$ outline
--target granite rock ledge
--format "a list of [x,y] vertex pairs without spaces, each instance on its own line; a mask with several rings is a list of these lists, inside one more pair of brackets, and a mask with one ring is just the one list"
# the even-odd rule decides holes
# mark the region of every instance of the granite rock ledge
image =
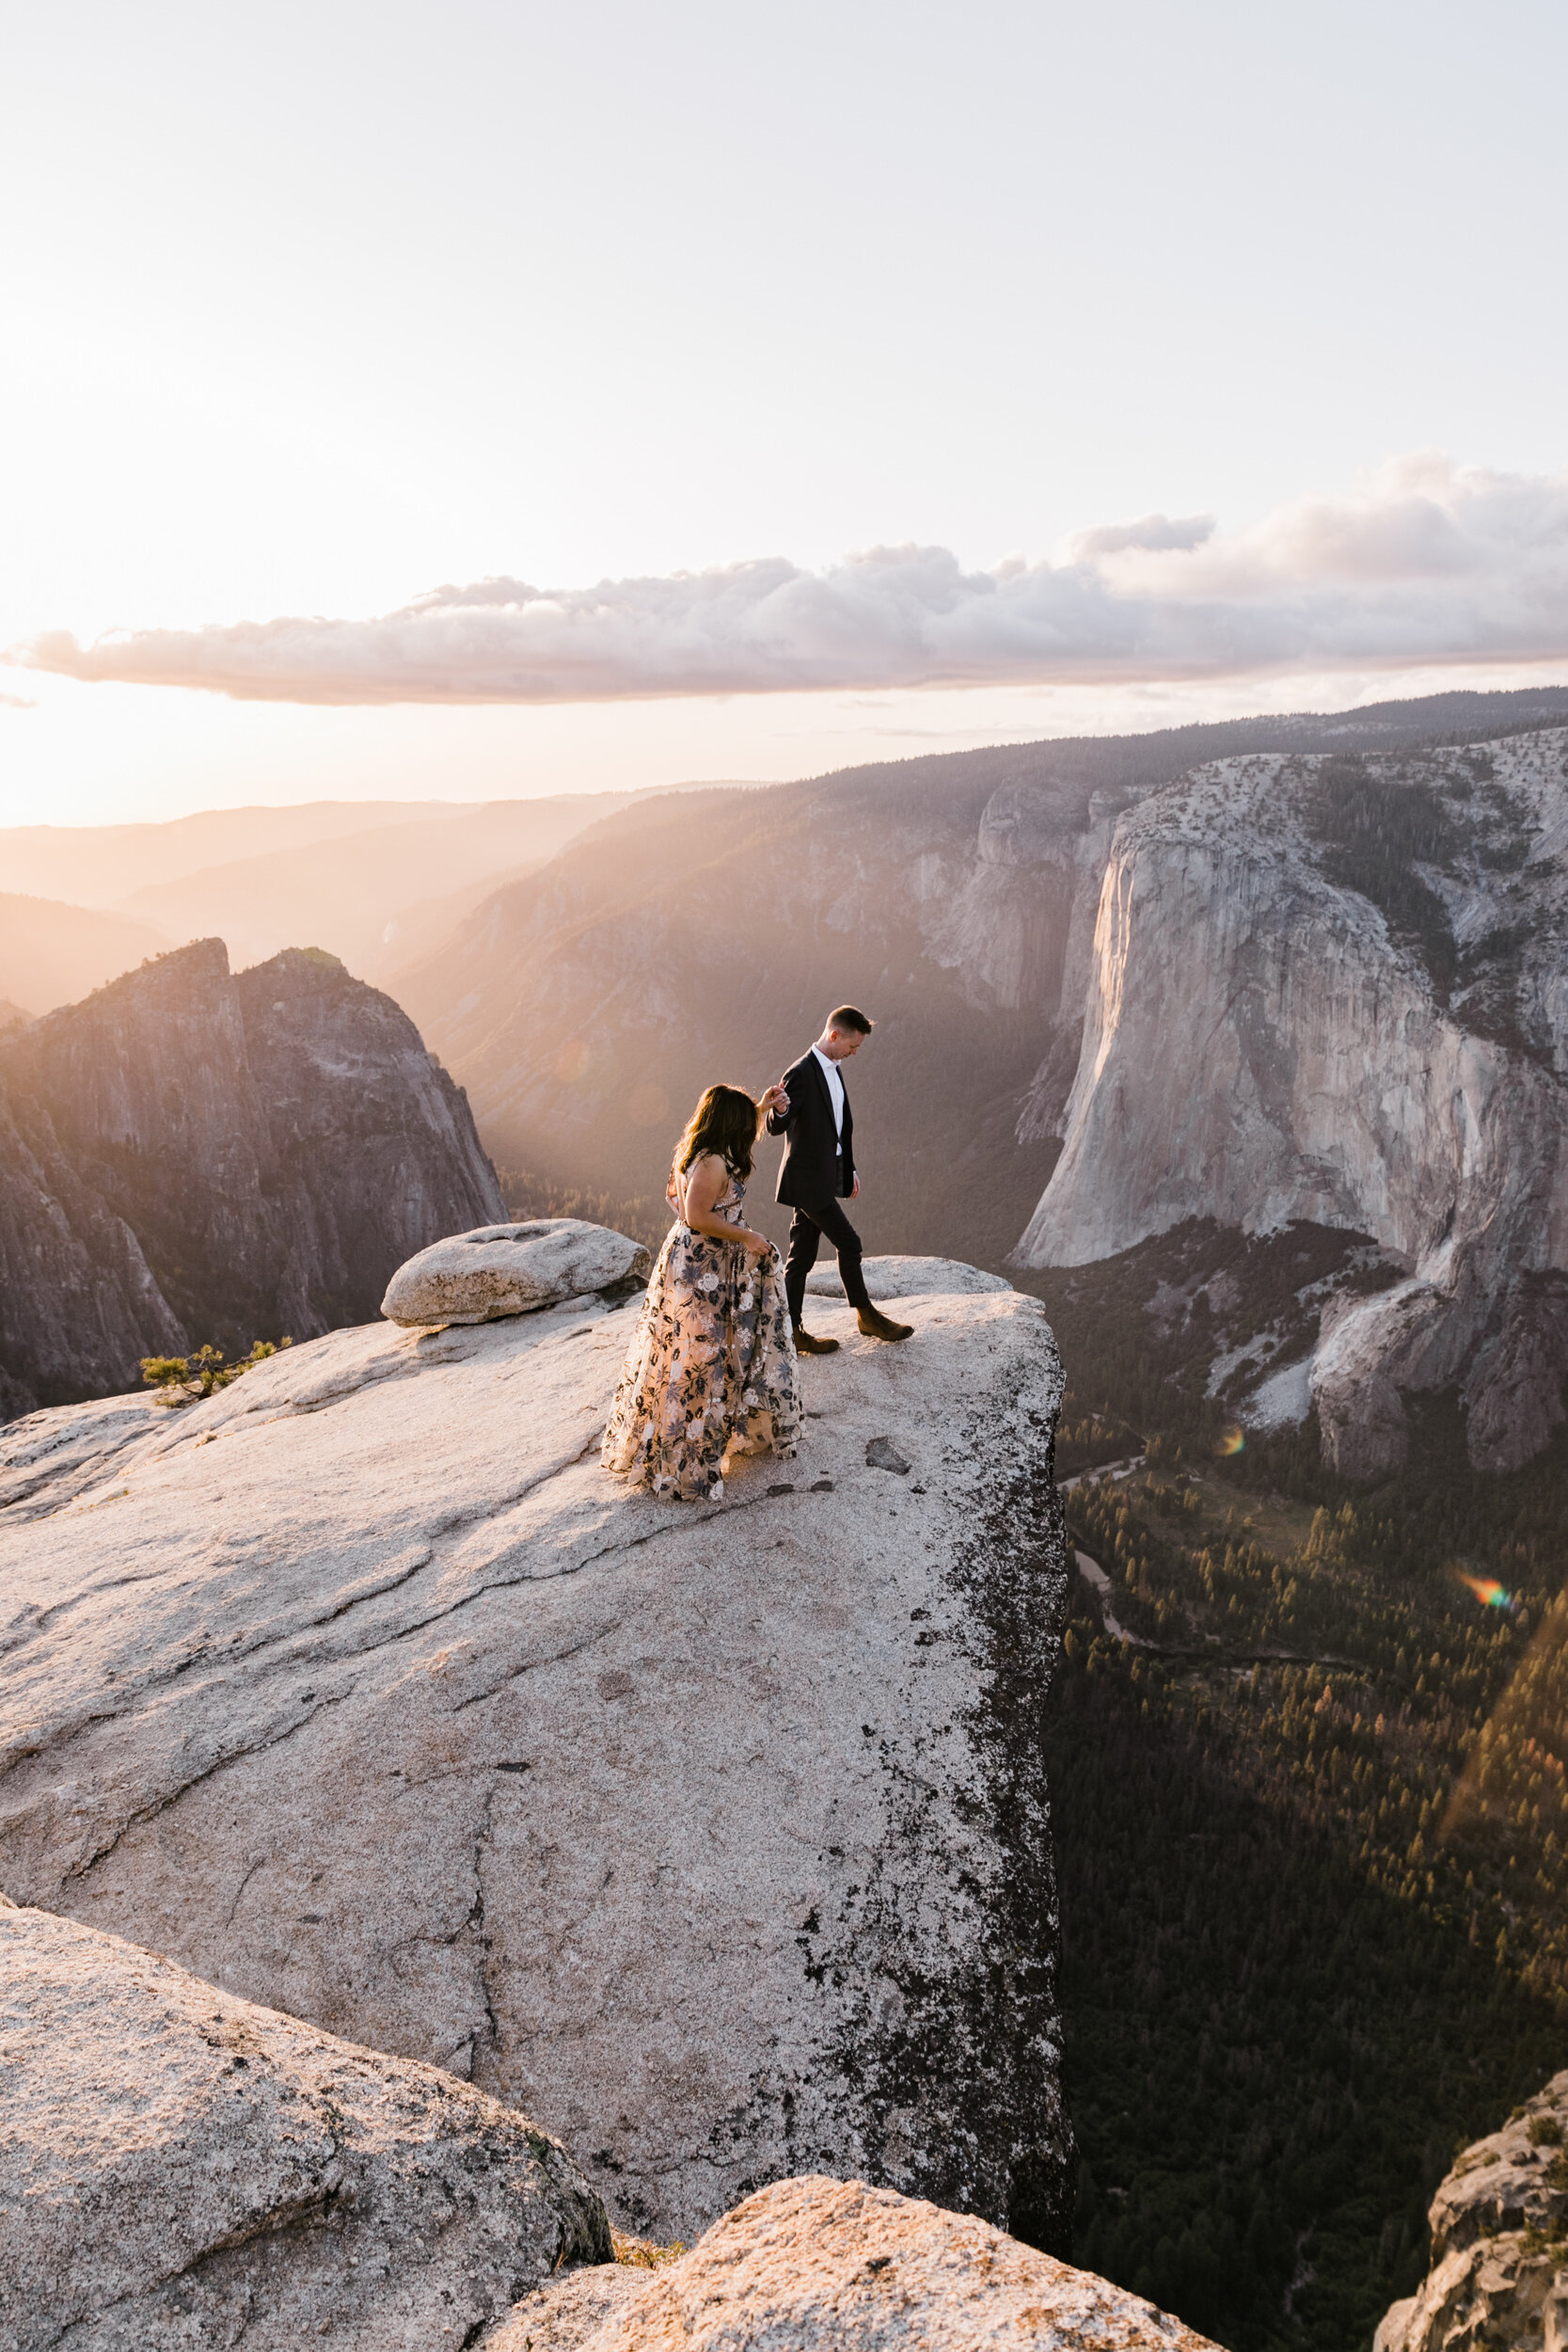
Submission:
[[[915,1338],[896,1350],[862,1339],[846,1306],[813,1311],[842,1352],[802,1364],[806,1431],[800,1458],[742,1463],[721,1507],[662,1502],[608,1477],[596,1457],[633,1311],[594,1299],[438,1333],[364,1325],[296,1347],[174,1417],[130,1398],[33,1415],[0,1433],[0,1577],[10,1598],[0,1661],[0,1883],[10,1895],[165,1952],[226,1992],[474,2081],[561,2134],[622,2226],[688,2242],[759,2184],[813,2169],[863,2177],[1061,2246],[1073,2153],[1058,2082],[1057,1923],[1041,1730],[1069,1576],[1053,1459],[1062,1368],[1039,1302],[1007,1289],[959,1295],[945,1282],[903,1300]],[[910,1468],[895,1477],[866,1459],[879,1438]]]

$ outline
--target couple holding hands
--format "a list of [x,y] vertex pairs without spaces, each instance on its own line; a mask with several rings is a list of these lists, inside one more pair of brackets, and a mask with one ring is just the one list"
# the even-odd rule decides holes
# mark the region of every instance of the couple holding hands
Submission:
[[[843,1068],[872,1032],[872,1020],[851,1005],[833,1009],[817,1041],[757,1101],[736,1087],[714,1086],[704,1094],[675,1151],[667,1195],[678,1218],[660,1250],[632,1337],[600,1454],[605,1467],[658,1494],[685,1500],[722,1500],[724,1466],[736,1456],[770,1449],[782,1457],[795,1454],[800,1417],[798,1355],[832,1353],[840,1343],[808,1334],[802,1322],[806,1280],[824,1235],[836,1251],[845,1292],[863,1334],[884,1342],[902,1342],[913,1328],[880,1314],[864,1290],[860,1240],[841,1205],[859,1194]],[[762,1124],[787,1140],[775,1197],[794,1210],[784,1262],[766,1237],[743,1223],[743,1200]]]

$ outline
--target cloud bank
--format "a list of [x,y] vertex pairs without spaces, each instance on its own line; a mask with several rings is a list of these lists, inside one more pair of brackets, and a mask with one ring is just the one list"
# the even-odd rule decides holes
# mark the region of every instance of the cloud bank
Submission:
[[206,689],[234,697],[315,704],[571,702],[782,691],[1213,678],[1288,670],[1527,661],[1568,657],[1568,477],[1502,475],[1427,454],[1402,460],[1366,479],[1351,496],[1293,503],[1227,538],[1206,517],[1150,516],[1078,534],[1051,561],[967,572],[945,548],[877,547],[817,574],[774,557],[694,574],[606,581],[585,590],[540,590],[509,578],[439,589],[399,611],[367,621],[308,618],[115,634],[85,647],[66,632],[40,635],[7,658],[63,676]]

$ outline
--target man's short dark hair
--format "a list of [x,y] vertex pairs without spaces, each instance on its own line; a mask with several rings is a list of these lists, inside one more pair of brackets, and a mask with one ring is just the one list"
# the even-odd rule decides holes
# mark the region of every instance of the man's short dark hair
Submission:
[[831,1011],[827,1018],[827,1026],[830,1030],[851,1031],[868,1037],[874,1026],[873,1021],[852,1005],[841,1005]]

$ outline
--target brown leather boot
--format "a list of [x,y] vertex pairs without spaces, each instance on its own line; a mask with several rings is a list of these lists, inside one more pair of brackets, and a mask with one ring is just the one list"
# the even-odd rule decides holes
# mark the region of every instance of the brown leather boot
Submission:
[[913,1334],[913,1326],[894,1321],[873,1307],[857,1311],[858,1327],[863,1334],[882,1341],[893,1343],[906,1340]]
[[837,1351],[841,1343],[836,1339],[816,1337],[806,1331],[802,1326],[798,1325],[793,1327],[794,1344],[799,1355],[824,1355]]

